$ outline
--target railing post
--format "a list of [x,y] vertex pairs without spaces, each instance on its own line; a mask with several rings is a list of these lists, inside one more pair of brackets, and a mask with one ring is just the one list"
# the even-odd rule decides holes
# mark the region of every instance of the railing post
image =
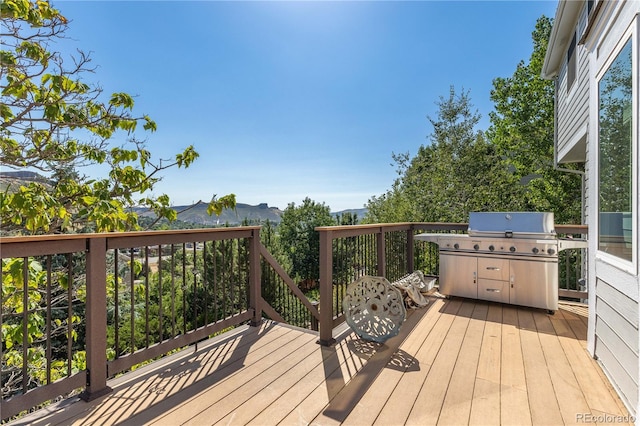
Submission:
[[414,273],[415,263],[415,250],[414,246],[415,242],[414,237],[414,230],[412,224],[407,231],[407,245],[406,249],[407,255],[407,273]]
[[377,236],[376,234],[377,244],[377,274],[382,277],[386,277],[386,257],[385,234],[384,227],[380,227]]
[[87,275],[86,282],[86,358],[87,372],[86,389],[81,395],[82,399],[89,401],[111,392],[111,388],[107,386],[107,358],[106,354],[107,344],[107,316],[106,265],[106,238],[89,238],[87,245],[86,271]]
[[320,265],[319,277],[320,283],[320,299],[319,314],[320,318],[319,331],[320,337],[318,343],[324,346],[330,346],[336,342],[332,335],[333,329],[333,305],[332,248],[333,235],[331,230],[320,230],[320,251],[319,255]]
[[249,275],[249,306],[253,309],[254,313],[253,317],[250,323],[251,326],[259,326],[262,321],[261,292],[261,278],[260,255],[260,239],[259,228],[252,231],[252,237],[250,243],[250,251],[249,260],[250,264]]

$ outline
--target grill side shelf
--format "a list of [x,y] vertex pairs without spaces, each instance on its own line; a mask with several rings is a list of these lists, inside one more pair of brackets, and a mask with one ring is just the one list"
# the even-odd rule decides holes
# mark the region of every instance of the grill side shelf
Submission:
[[569,249],[588,248],[588,241],[581,239],[558,239],[558,250],[560,251],[564,250]]

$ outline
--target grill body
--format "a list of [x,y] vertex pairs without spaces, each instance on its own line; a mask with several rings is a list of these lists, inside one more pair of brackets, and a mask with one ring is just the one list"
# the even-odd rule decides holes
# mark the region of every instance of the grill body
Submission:
[[456,296],[545,309],[552,312],[558,309],[558,252],[568,248],[586,247],[586,241],[557,239],[553,226],[553,213],[496,212],[471,214],[469,224],[469,234],[418,234],[415,239],[437,243],[439,247],[440,264],[439,293],[449,296]]

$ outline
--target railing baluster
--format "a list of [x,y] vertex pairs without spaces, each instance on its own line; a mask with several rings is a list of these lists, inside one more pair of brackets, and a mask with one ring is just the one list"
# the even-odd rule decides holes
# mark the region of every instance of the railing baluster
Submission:
[[[130,353],[134,353],[136,349],[135,342],[135,333],[134,335],[135,327],[135,287],[134,270],[134,266],[130,261],[129,265],[130,287],[130,335],[129,337],[130,341],[130,345],[129,349]],[[148,258],[148,247],[145,247],[145,258]]]
[[171,278],[171,301],[172,323],[172,337],[176,337],[176,322],[175,299],[176,295],[175,280],[175,248],[174,244],[171,244],[171,260],[170,264]]
[[[150,302],[149,275],[150,274],[146,273],[144,278],[145,296],[144,321],[145,319],[145,347],[149,349],[150,343],[150,331],[149,314]],[[148,250],[145,250],[145,269],[148,270],[149,266],[149,255]],[[158,264],[160,264],[162,257],[162,246],[158,244]],[[134,266],[133,255],[131,258],[131,269],[132,281],[135,282],[134,277]],[[134,331],[132,328],[132,342],[134,339]],[[132,353],[136,351],[132,346]]]
[[182,243],[182,290],[183,312],[183,334],[187,334],[187,323],[188,325],[187,316],[187,304],[186,306],[187,298],[188,282],[187,278],[186,261],[186,247],[184,243]]
[[70,376],[72,371],[73,341],[73,260],[72,255],[70,252],[67,256],[67,376]]
[[213,302],[214,306],[214,315],[216,322],[220,317],[218,308],[219,302],[218,295],[219,297],[218,284],[218,280],[217,257],[217,242],[213,240],[212,245],[212,274],[213,284],[214,298]]
[[121,354],[120,338],[119,334],[120,330],[120,318],[119,291],[119,262],[118,249],[114,249],[114,274],[113,272],[114,278],[114,329],[115,351],[115,358],[119,358]]
[[[162,302],[163,298],[162,265],[162,250],[164,246],[160,246],[160,251],[157,265],[158,271],[158,276],[157,280],[158,284],[158,334],[159,332],[158,342],[163,342],[163,307]],[[146,276],[148,280],[150,273],[148,265],[145,269]]]
[[47,384],[51,383],[52,348],[51,341],[52,337],[52,274],[51,255],[46,256],[46,268],[47,272],[46,287],[46,329],[45,333],[46,337],[46,363],[47,361],[46,370],[46,382]]

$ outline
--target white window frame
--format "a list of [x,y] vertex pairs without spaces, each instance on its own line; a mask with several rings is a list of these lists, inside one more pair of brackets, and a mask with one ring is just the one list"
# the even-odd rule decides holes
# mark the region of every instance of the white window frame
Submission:
[[[606,56],[602,54],[603,61],[598,64],[598,69],[595,80],[596,101],[594,105],[596,120],[596,132],[598,142],[595,148],[595,165],[596,170],[595,183],[596,189],[595,212],[597,216],[595,232],[589,233],[597,239],[595,246],[597,258],[617,268],[634,275],[638,275],[638,231],[640,226],[638,209],[639,171],[640,162],[638,144],[638,128],[639,106],[640,100],[638,87],[640,82],[638,68],[640,56],[640,42],[639,38],[640,16],[636,15],[631,24],[620,36],[616,44]],[[632,190],[632,248],[631,261],[623,259],[617,256],[599,250],[600,220],[599,222],[600,205],[599,201],[600,185],[599,178],[600,174],[599,167],[600,162],[599,155],[599,113],[599,83],[612,64],[630,39],[632,44],[632,117],[636,117],[632,122]]]

